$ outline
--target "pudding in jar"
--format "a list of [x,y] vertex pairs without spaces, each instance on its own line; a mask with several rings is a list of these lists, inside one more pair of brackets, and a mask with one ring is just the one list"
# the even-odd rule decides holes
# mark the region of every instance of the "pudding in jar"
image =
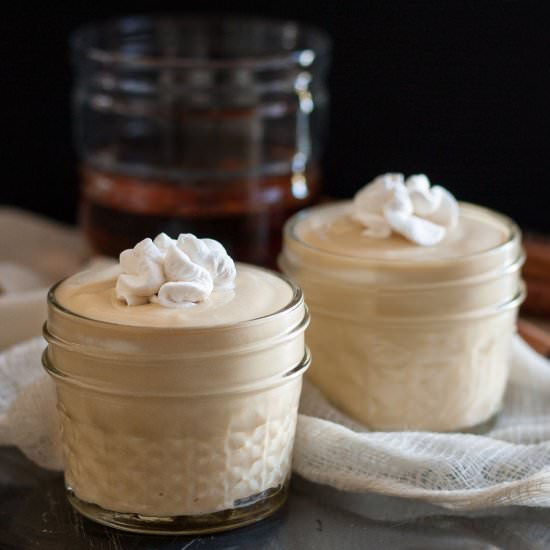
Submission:
[[301,286],[313,318],[306,338],[314,360],[309,376],[333,404],[371,429],[452,431],[478,429],[490,422],[500,409],[508,375],[512,337],[516,329],[517,310],[524,294],[520,273],[523,257],[519,228],[505,216],[476,205],[459,203],[443,188],[431,187],[425,175],[406,179],[400,174],[385,174],[361,190],[353,200],[319,206],[301,212],[286,223],[283,251],[279,260],[282,270]]
[[273,513],[284,501],[287,491],[302,376],[309,364],[303,336],[309,319],[300,290],[280,275],[261,268],[232,262],[218,242],[182,234],[176,241],[162,234],[153,241],[149,238],[121,254],[121,265],[103,266],[70,277],[54,287],[49,294],[49,316],[44,330],[48,343],[43,364],[56,381],[62,436],[66,484],[71,504],[95,521],[130,531],[160,533],[192,533],[209,532],[245,525]]

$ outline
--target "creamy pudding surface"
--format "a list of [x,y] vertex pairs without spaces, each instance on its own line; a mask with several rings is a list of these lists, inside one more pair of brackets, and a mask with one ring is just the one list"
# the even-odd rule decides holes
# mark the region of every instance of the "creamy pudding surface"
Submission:
[[416,262],[436,260],[455,259],[470,255],[488,251],[502,244],[510,238],[510,229],[505,222],[486,210],[472,205],[460,204],[459,223],[457,228],[449,232],[441,242],[433,246],[423,247],[409,241],[397,234],[392,234],[387,238],[381,239],[365,236],[362,226],[351,218],[351,202],[347,201],[342,203],[331,204],[310,210],[310,214],[297,221],[294,227],[294,234],[303,243],[320,251],[361,259],[382,260],[402,260]]
[[120,266],[101,267],[73,275],[61,283],[55,291],[55,298],[61,306],[76,314],[95,320],[129,326],[154,327],[210,327],[237,323],[255,319],[272,314],[284,308],[292,299],[293,291],[288,283],[267,270],[242,264],[238,265],[234,290],[214,291],[206,301],[186,304],[176,308],[168,308],[156,303],[149,303],[130,307],[117,298],[115,291],[115,282],[120,273]]

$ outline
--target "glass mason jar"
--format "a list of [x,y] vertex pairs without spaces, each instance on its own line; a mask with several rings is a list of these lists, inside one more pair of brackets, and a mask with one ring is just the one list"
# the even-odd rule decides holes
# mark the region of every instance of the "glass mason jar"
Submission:
[[68,497],[73,506],[90,519],[123,530],[147,533],[199,533],[219,531],[255,522],[273,513],[284,503],[287,493],[302,377],[310,362],[304,343],[304,334],[309,318],[300,290],[289,283],[292,299],[280,310],[265,316],[233,324],[208,327],[174,327],[132,326],[92,319],[69,310],[57,300],[61,283],[52,288],[48,297],[49,316],[44,331],[48,344],[42,363],[56,382]]
[[309,376],[331,402],[355,419],[375,430],[418,430],[441,431],[480,430],[491,423],[500,408],[508,376],[512,338],[516,330],[517,310],[525,294],[519,271],[524,260],[519,229],[510,219],[484,208],[461,203],[461,216],[482,224],[494,225],[503,234],[502,243],[488,249],[455,257],[437,258],[421,255],[415,258],[358,257],[325,250],[308,243],[301,234],[306,223],[313,227],[347,211],[349,202],[309,208],[290,219],[285,228],[283,251],[279,260],[282,270],[300,284],[313,317],[306,340],[312,353],[313,363]]
[[74,34],[72,45],[76,70],[74,94],[75,139],[81,165],[81,222],[91,247],[100,254],[115,255],[149,235],[165,232],[171,235],[188,232],[221,240],[236,260],[271,266],[279,250],[283,223],[288,216],[314,201],[319,191],[319,163],[328,103],[325,79],[329,61],[330,40],[322,31],[293,23],[266,19],[194,17],[129,17],[84,27]]

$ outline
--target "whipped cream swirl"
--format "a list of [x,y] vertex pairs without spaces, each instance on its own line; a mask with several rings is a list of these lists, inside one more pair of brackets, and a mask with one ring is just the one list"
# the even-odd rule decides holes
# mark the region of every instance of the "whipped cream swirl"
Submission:
[[142,240],[132,249],[124,250],[120,255],[121,273],[116,282],[116,297],[130,306],[141,305],[150,302],[155,302],[167,307],[175,307],[189,305],[206,300],[214,290],[229,290],[234,288],[236,273],[235,264],[222,245],[213,239],[200,239],[191,234],[180,234],[176,240],[161,232],[154,240],[149,238]]
[[410,176],[405,180],[404,175],[399,173],[387,173],[376,178],[356,193],[353,202],[352,218],[365,227],[364,235],[376,238],[388,238],[392,231],[421,246],[432,246],[442,241],[448,232],[458,225],[459,211],[458,203],[452,194],[441,186],[431,186],[427,177],[423,174]]

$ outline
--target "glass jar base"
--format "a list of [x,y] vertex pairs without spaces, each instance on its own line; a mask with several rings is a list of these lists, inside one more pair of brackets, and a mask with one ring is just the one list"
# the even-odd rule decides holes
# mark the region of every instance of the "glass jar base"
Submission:
[[[462,428],[446,429],[438,429],[433,427],[404,425],[396,427],[392,427],[372,425],[365,423],[362,425],[366,426],[368,431],[395,432],[404,432],[409,431],[425,433],[431,433],[450,434],[459,433],[479,435],[483,435],[489,432],[494,428],[500,414],[500,409],[486,420],[472,426],[466,426]],[[361,420],[354,418],[356,417],[349,416],[355,421],[361,423]]]
[[67,496],[70,503],[79,513],[91,520],[106,526],[125,531],[143,534],[174,535],[196,535],[212,533],[235,529],[257,522],[273,514],[282,507],[288,495],[289,485],[288,481],[281,486],[267,490],[261,493],[236,502],[235,508],[208,514],[165,517],[158,517],[132,513],[123,513],[107,510],[95,504],[89,503],[78,498],[71,488],[67,487]]
[[500,413],[500,409],[486,420],[471,427],[467,427],[462,429],[455,430],[456,433],[462,433],[478,435],[483,435],[487,433],[493,429],[498,419]]

